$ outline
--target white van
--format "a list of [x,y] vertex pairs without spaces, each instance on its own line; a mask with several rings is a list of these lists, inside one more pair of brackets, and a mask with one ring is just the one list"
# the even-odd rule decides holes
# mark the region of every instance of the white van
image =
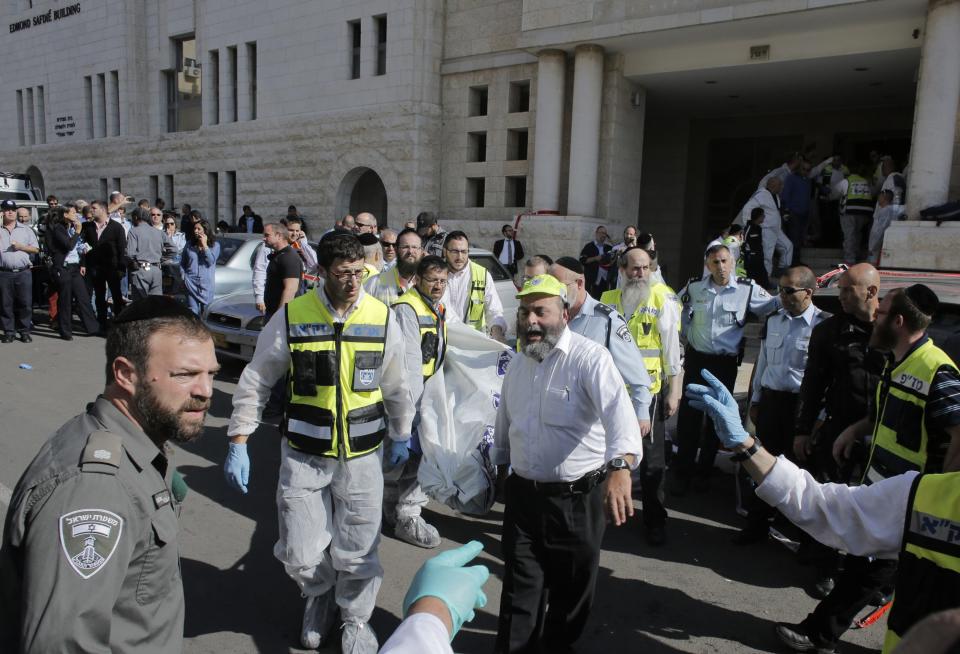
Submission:
[[0,172],[0,201],[10,199],[18,202],[23,201],[42,201],[41,192],[33,186],[29,175],[4,172]]

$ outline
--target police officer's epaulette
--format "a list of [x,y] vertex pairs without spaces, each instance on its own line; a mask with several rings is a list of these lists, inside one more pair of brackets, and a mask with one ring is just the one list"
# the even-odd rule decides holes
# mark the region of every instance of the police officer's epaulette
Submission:
[[745,277],[738,277],[736,281],[740,284],[748,285],[752,285],[755,281],[748,277],[743,276]]
[[88,437],[86,445],[81,456],[80,467],[83,472],[90,472],[116,475],[120,466],[123,450],[122,438],[118,435],[102,430],[93,431]]
[[702,276],[695,276],[690,278],[684,286],[683,291],[684,291],[680,297],[680,301],[683,305],[690,301],[689,289],[690,285],[694,283],[702,281]]
[[611,306],[601,302],[597,302],[596,309],[608,317],[616,313],[616,309]]

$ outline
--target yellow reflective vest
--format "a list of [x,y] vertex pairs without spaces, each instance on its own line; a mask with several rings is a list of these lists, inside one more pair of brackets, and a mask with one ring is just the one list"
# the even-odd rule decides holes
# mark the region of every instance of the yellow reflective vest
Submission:
[[841,214],[860,214],[872,216],[875,206],[871,182],[859,175],[855,174],[851,174],[847,178],[848,185],[846,197],[841,199],[842,203]]
[[925,410],[927,397],[937,370],[944,365],[957,369],[948,355],[935,345],[929,337],[925,337],[925,341],[911,352],[904,360],[894,367],[888,362],[877,388],[876,397],[877,411],[869,461],[863,479],[864,484],[874,483],[888,477],[910,471],[923,471],[927,461],[928,439],[925,418]]
[[478,331],[484,331],[485,325],[485,298],[487,271],[484,267],[472,261],[469,262],[471,280],[471,284],[468,295],[468,302],[465,322]]
[[423,377],[425,381],[434,375],[438,367],[442,365],[447,340],[446,323],[443,315],[434,310],[430,303],[415,286],[407,290],[393,305],[405,304],[411,307],[417,314],[420,336],[420,343],[423,366]]
[[320,456],[353,458],[376,451],[388,433],[380,383],[388,323],[389,309],[380,301],[365,293],[345,322],[336,322],[316,291],[294,299],[285,306],[288,344],[291,356],[289,391],[283,430],[291,447]]
[[[633,315],[627,318],[627,326],[641,353],[651,381],[650,393],[655,394],[660,391],[663,373],[662,354],[662,342],[657,323],[665,305],[673,300],[675,295],[670,287],[662,283],[656,283],[651,286],[649,299],[645,305],[638,306]],[[613,306],[623,315],[622,289],[605,291],[601,297],[601,302]]]
[[883,647],[883,654],[889,654],[911,626],[933,613],[960,606],[960,473],[920,475],[916,478],[911,489],[900,555],[894,602],[888,620],[888,626]]

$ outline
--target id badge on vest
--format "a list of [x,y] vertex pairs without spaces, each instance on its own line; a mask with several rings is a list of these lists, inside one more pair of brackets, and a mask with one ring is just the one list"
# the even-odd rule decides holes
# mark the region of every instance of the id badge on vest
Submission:
[[356,392],[372,392],[380,387],[381,370],[384,355],[380,352],[356,352],[354,359],[354,370],[352,390]]

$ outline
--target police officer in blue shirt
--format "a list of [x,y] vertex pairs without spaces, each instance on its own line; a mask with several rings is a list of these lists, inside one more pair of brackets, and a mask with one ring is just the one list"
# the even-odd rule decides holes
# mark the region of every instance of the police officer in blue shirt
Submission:
[[[751,279],[736,277],[733,273],[735,264],[727,246],[718,243],[707,250],[705,260],[710,276],[702,279],[698,276],[691,279],[679,294],[682,302],[681,327],[686,341],[684,390],[690,384],[703,384],[700,371],[705,368],[714,374],[732,393],[742,355],[743,332],[748,312],[762,319],[780,307],[779,301]],[[704,433],[702,412],[691,407],[685,393],[678,414],[677,430],[679,443],[671,492],[676,495],[685,495],[696,475],[697,491],[706,491],[718,447],[712,423],[708,419],[702,446],[700,440]]]
[[587,293],[583,267],[578,260],[571,257],[559,257],[550,268],[550,274],[567,286],[567,296],[570,300],[567,328],[607,348],[627,387],[640,426],[641,436],[645,438],[649,434],[651,427],[650,414],[651,394],[649,390],[651,382],[642,357],[634,342],[624,319],[615,309],[598,301]]
[[[776,456],[791,453],[799,405],[800,389],[806,367],[810,340],[814,327],[831,315],[812,304],[812,299],[816,286],[816,278],[812,270],[805,266],[795,266],[786,270],[780,280],[779,295],[783,307],[768,318],[761,334],[760,352],[755,366],[751,393],[750,417],[756,428],[757,437],[763,442],[765,448]],[[744,495],[744,504],[748,511],[748,526],[736,535],[733,541],[737,544],[747,544],[764,540],[768,532],[768,523],[775,513],[773,508],[758,499],[753,492]]]

